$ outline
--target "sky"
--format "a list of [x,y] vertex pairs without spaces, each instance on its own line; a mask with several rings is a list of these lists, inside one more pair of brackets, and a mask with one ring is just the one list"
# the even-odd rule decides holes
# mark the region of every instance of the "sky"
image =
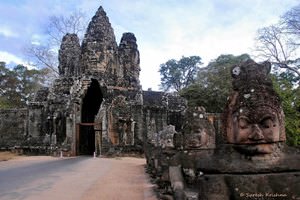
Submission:
[[116,35],[118,44],[123,32],[131,32],[135,34],[140,53],[141,67],[140,79],[144,90],[148,89],[159,90],[160,78],[159,65],[171,59],[179,60],[183,56],[200,56],[204,66],[222,54],[240,55],[246,53],[252,55],[254,47],[256,33],[258,29],[278,22],[280,16],[293,7],[299,4],[299,0],[200,0],[76,0],[0,0],[0,60],[10,64],[28,64],[28,58],[24,52],[24,48],[32,43],[38,43],[45,38],[45,30],[50,16],[68,15],[77,10],[81,10],[89,20],[101,5],[105,10]]

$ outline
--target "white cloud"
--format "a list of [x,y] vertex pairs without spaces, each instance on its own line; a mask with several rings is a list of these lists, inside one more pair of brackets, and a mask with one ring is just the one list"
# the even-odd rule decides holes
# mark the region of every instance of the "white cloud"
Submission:
[[158,71],[160,65],[170,59],[180,59],[181,56],[199,55],[207,65],[213,59],[217,58],[220,54],[230,54],[239,55],[245,53],[251,54],[251,50],[254,46],[256,31],[260,28],[278,22],[280,16],[298,2],[292,0],[287,3],[282,3],[272,0],[262,2],[257,0],[245,1],[230,0],[232,1],[222,5],[219,1],[193,1],[193,3],[187,1],[185,5],[177,5],[173,7],[169,5],[162,4],[150,6],[144,5],[152,10],[146,11],[143,16],[144,23],[137,30],[138,40],[143,41],[139,45],[141,53],[141,81],[144,89],[151,87],[156,90],[160,81],[160,77]]
[[31,44],[36,45],[41,45],[41,43],[43,40],[43,36],[42,36],[39,34],[33,34],[31,37]]
[[14,38],[19,36],[19,35],[8,27],[2,26],[0,26],[0,35],[3,35],[5,37],[12,37]]
[[0,61],[2,61],[8,64],[13,63],[21,64],[25,62],[20,58],[14,55],[4,51],[0,51]]
[[[44,37],[42,28],[46,24],[48,16],[63,13],[67,14],[77,9],[81,9],[86,13],[88,18],[92,17],[101,4],[108,16],[115,31],[117,42],[119,42],[123,32],[133,32],[137,39],[141,57],[141,73],[140,77],[143,88],[146,89],[150,87],[156,90],[160,82],[159,69],[159,65],[170,59],[180,59],[182,55],[187,56],[197,55],[201,57],[205,64],[223,54],[232,54],[239,55],[243,53],[250,53],[253,46],[255,34],[257,29],[277,22],[281,15],[295,5],[299,4],[299,0],[286,0],[282,1],[276,0],[229,0],[225,1],[213,0],[187,0],[183,1],[165,0],[104,0],[99,2],[99,0],[74,0],[70,1],[52,0],[45,0],[41,1],[33,0],[27,0],[22,3],[16,4],[11,3],[11,6],[0,3],[0,23],[7,29],[0,29],[0,35],[14,37],[18,34],[35,44],[41,43]],[[18,46],[11,44],[16,40],[10,40],[10,43],[5,40],[0,40],[3,44],[0,48],[0,58],[4,58],[19,63],[23,60],[13,55],[22,55],[14,48]],[[18,40],[19,45],[22,45],[20,40]],[[15,33],[11,30],[19,30]],[[7,54],[8,51],[13,53]]]
[[30,65],[25,61],[21,58],[9,53],[4,51],[0,51],[0,60],[1,62],[5,62],[7,65],[11,65],[14,66],[20,64],[21,64],[29,68],[30,69],[36,68],[34,66]]

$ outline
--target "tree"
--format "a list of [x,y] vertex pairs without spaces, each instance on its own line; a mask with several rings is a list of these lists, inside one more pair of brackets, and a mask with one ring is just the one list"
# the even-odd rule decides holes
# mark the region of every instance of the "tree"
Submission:
[[16,104],[14,105],[20,104],[19,100],[20,98],[19,93],[18,95],[16,86],[18,81],[17,80],[12,71],[11,71],[7,68],[6,67],[4,62],[1,62],[0,65],[0,108],[10,108],[12,104]]
[[300,119],[299,121],[300,113],[300,100],[299,102],[300,94],[300,59],[299,55],[300,39],[300,4],[287,12],[281,18],[278,23],[258,30],[256,51],[260,58],[271,61],[273,68],[273,83],[277,92],[282,100],[282,104],[285,115],[285,125],[287,136],[287,142],[291,145],[300,145]]
[[300,38],[300,4],[292,9],[282,16],[280,22],[274,25],[269,26],[258,30],[257,34],[256,43],[256,50],[257,56],[264,60],[269,60],[277,71],[284,70],[295,75],[294,83],[299,83],[300,77],[300,59],[297,54],[299,47],[300,43],[298,42]]
[[19,65],[15,66],[12,70],[6,68],[5,63],[1,62],[0,65],[0,108],[18,108],[25,107],[28,101],[32,100],[36,91],[41,87],[43,83],[46,79],[46,75],[44,70],[38,70],[34,69],[30,70],[23,65]]
[[47,28],[46,32],[51,39],[50,43],[56,46],[59,46],[64,35],[68,33],[77,34],[77,35],[81,41],[83,39],[83,35],[86,29],[88,23],[86,19],[85,13],[84,13],[80,11],[76,11],[67,16],[61,16],[63,15],[57,16],[51,16],[49,19],[49,24]]
[[25,47],[25,52],[31,61],[30,64],[40,69],[42,68],[46,68],[50,69],[49,72],[54,79],[59,73],[57,68],[58,66],[58,50],[62,39],[65,34],[70,33],[76,33],[81,40],[83,37],[84,31],[87,25],[87,21],[84,13],[79,11],[74,11],[71,15],[67,16],[53,16],[49,18],[49,22],[47,27],[45,31],[47,34],[48,42],[44,43],[42,42]]
[[274,88],[275,90],[279,95],[282,101],[282,106],[284,111],[285,117],[285,127],[287,139],[287,144],[294,146],[300,145],[300,114],[299,110],[300,106],[300,92],[299,87],[295,88],[290,79],[293,78],[291,74],[287,74],[283,71],[282,73],[275,75],[272,76]]
[[[281,24],[282,24],[284,28],[284,32],[287,34],[289,34],[292,36],[294,36],[299,39],[300,35],[300,3],[299,5],[293,8],[289,11],[284,14],[281,18]],[[294,45],[300,45],[299,40],[296,44],[295,42]]]
[[180,95],[187,99],[190,106],[204,106],[207,112],[219,113],[223,112],[223,110],[232,87],[231,84],[231,70],[230,72],[232,66],[248,59],[250,59],[249,55],[245,54],[239,56],[227,55],[221,55],[215,60],[209,63],[207,67],[200,69],[195,83],[183,89],[180,93]]
[[200,68],[200,65],[202,65],[201,59],[199,56],[195,56],[185,57],[184,56],[178,61],[174,59],[169,60],[165,63],[160,65],[160,69],[159,70],[161,77],[161,87],[164,91],[173,90],[174,90],[178,92],[183,88],[184,88],[193,83],[194,83],[196,75]]

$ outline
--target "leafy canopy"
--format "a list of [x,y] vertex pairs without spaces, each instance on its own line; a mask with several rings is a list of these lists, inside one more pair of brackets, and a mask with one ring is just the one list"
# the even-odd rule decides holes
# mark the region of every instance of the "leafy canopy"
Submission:
[[39,89],[46,80],[47,73],[45,70],[27,69],[27,67],[20,65],[15,66],[12,70],[6,67],[6,65],[4,62],[0,62],[0,109],[7,108],[18,108],[25,107],[28,101],[32,100],[36,91]]
[[295,87],[293,83],[293,76],[292,76],[286,72],[283,72],[279,74],[273,74],[272,78],[275,91],[278,93],[282,101],[282,106],[284,111],[285,117],[285,127],[287,139],[287,144],[294,146],[300,145],[300,108],[300,92],[299,87]]
[[207,112],[219,113],[223,112],[223,109],[226,103],[228,97],[231,90],[231,73],[230,71],[232,66],[248,59],[250,59],[250,56],[246,54],[243,54],[239,56],[227,55],[221,55],[216,59],[208,64],[208,66],[199,70],[195,83],[183,89],[180,94],[187,99],[190,106],[204,106]]
[[161,87],[164,91],[173,90],[174,90],[178,92],[182,89],[193,83],[194,83],[196,75],[200,68],[200,65],[202,65],[201,59],[199,56],[195,56],[185,57],[184,56],[178,61],[174,59],[169,60],[165,63],[160,65],[160,69],[159,70],[161,77]]

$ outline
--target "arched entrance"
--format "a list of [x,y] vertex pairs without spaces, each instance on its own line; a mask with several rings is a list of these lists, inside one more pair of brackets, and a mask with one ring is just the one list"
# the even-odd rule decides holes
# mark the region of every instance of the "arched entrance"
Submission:
[[[81,114],[81,122],[84,123],[94,123],[95,119],[96,116],[99,110],[101,104],[103,100],[103,96],[98,81],[94,79],[92,79],[91,83],[87,90],[85,97],[83,99]],[[95,133],[94,126],[92,125],[90,126],[80,126],[79,142],[79,146],[78,151],[79,149],[79,155],[93,155],[93,154],[95,150]]]

